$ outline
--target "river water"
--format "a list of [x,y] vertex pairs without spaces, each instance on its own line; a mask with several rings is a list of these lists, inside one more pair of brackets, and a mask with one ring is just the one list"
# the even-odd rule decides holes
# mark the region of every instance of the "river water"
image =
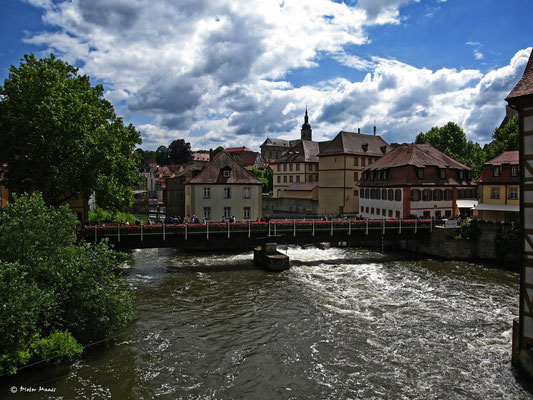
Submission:
[[[176,399],[533,399],[516,381],[510,363],[512,319],[518,314],[519,278],[517,274],[466,263],[408,259],[359,249],[290,247],[286,250],[293,268],[282,273],[269,273],[253,267],[252,253],[227,255],[185,255],[169,249],[138,250],[125,270],[125,275],[136,296],[136,319],[108,347],[94,351],[73,365],[22,373],[3,384],[0,398],[6,398]],[[9,385],[54,389],[55,393],[9,394]]]

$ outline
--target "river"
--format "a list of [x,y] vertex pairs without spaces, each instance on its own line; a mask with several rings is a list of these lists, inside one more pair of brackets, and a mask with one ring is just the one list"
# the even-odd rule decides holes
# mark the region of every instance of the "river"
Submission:
[[[477,399],[533,399],[516,381],[510,363],[512,319],[518,314],[519,278],[517,274],[466,263],[408,259],[360,249],[290,247],[285,251],[291,259],[292,268],[282,273],[269,273],[253,267],[252,253],[225,255],[185,255],[169,249],[138,250],[123,271],[136,297],[136,319],[109,346],[93,351],[73,365],[23,372],[3,383],[0,398],[113,399]],[[54,393],[9,394],[9,385],[53,389]]]

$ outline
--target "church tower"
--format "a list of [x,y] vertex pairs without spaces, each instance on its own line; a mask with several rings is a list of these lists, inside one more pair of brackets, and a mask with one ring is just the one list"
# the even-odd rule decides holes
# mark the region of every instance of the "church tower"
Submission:
[[301,140],[312,140],[312,130],[310,125],[308,121],[308,117],[307,106],[306,109],[304,120],[304,124],[302,125],[301,134]]

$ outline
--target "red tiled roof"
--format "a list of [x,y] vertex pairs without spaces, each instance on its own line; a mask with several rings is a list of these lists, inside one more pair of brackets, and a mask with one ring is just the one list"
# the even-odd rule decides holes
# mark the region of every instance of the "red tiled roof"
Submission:
[[280,158],[273,162],[273,164],[277,164],[291,162],[318,162],[318,156],[319,152],[327,146],[331,142],[327,141],[323,142],[319,142],[307,140],[301,140],[294,146],[288,149]]
[[210,157],[209,153],[203,153],[193,152],[192,155],[192,160],[195,161],[209,161]]
[[324,149],[320,149],[319,157],[321,156],[341,154],[350,154],[374,156],[381,156],[390,150],[390,146],[379,136],[341,131]]
[[230,152],[254,152],[248,148],[244,146],[240,147],[238,147],[228,148],[223,151]]
[[516,98],[533,94],[533,51],[532,51],[525,69],[524,73],[522,77],[515,87],[510,92],[506,99],[508,101]]
[[435,166],[441,168],[450,168],[468,170],[472,169],[460,163],[428,144],[402,144],[374,162],[364,170],[377,170],[408,165],[412,165],[418,167]]
[[[262,182],[255,178],[253,174],[236,161],[228,152],[219,152],[214,158],[195,178],[191,179],[188,183],[193,184],[197,184],[208,183],[212,184],[216,183],[225,184],[257,184],[262,185]],[[224,177],[222,171],[229,168],[230,172],[229,177]]]
[[486,165],[496,166],[498,165],[507,164],[518,165],[519,163],[519,151],[507,151],[492,159],[485,163],[483,164]]

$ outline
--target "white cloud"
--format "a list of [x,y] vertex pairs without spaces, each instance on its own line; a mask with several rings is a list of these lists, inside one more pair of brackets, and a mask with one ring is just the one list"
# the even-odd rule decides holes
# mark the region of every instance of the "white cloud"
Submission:
[[[318,139],[329,139],[340,130],[355,130],[359,127],[370,133],[375,120],[379,131],[388,141],[411,141],[417,133],[450,121],[460,123],[472,138],[486,141],[503,116],[505,96],[516,82],[527,59],[527,50],[519,51],[509,65],[484,75],[478,70],[430,69],[417,68],[397,60],[346,53],[346,47],[355,48],[370,41],[366,28],[373,25],[400,23],[400,8],[410,0],[360,0],[356,6],[325,0],[293,0],[289,1],[255,0],[236,2],[229,0],[118,0],[111,3],[105,0],[73,0],[55,4],[45,0],[26,0],[43,8],[44,22],[59,28],[59,33],[40,32],[26,41],[45,46],[70,62],[80,64],[82,72],[105,83],[107,97],[133,118],[138,115],[145,148],[153,148],[181,137],[191,142],[193,148],[241,145],[257,147],[268,137],[298,138],[305,106],[308,106],[314,136]],[[317,68],[321,59],[330,57],[345,66],[369,73],[360,81],[351,81],[341,77],[327,79],[300,87],[293,87],[286,79],[287,74],[299,68]],[[480,43],[468,42],[479,54]]]

